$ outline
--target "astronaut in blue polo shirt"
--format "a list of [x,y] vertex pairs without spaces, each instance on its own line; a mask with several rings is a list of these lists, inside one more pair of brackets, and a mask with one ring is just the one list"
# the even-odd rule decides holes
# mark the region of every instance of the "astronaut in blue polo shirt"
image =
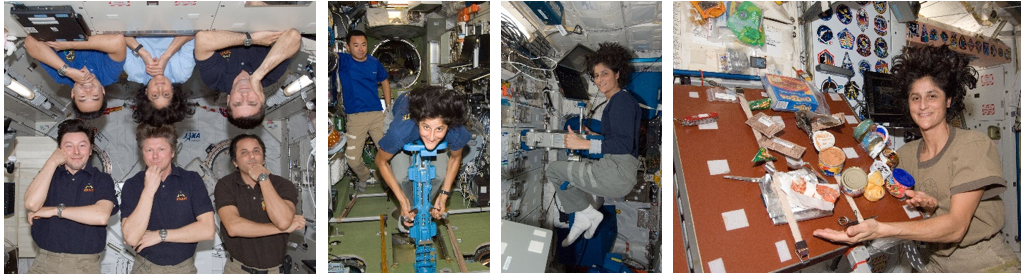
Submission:
[[110,85],[117,81],[121,73],[126,57],[126,50],[124,37],[119,34],[114,35],[91,35],[87,41],[57,41],[41,42],[30,36],[26,37],[24,46],[30,56],[41,64],[44,69],[53,79],[57,83],[71,86],[71,96],[76,117],[82,119],[93,119],[103,115],[106,108],[105,93],[104,86]]
[[[362,190],[366,184],[376,183],[375,177],[365,165],[362,156],[365,142],[369,135],[373,142],[377,144],[384,134],[384,123],[385,115],[382,111],[390,106],[392,96],[388,79],[388,73],[379,60],[367,53],[367,40],[364,32],[357,30],[351,30],[346,37],[347,41],[346,46],[348,53],[340,53],[338,61],[339,66],[338,74],[343,94],[343,101],[346,117],[347,143],[344,157],[348,165],[357,176]],[[379,100],[379,86],[383,90],[385,107]]]
[[122,191],[122,230],[125,242],[136,252],[132,273],[177,274],[196,273],[197,269],[194,263],[194,258],[197,242],[214,239],[215,230],[213,208],[207,189],[198,173],[185,170],[172,164],[177,143],[174,129],[170,124],[157,127],[141,124],[136,128],[136,135],[146,168],[127,180]]
[[431,194],[435,199],[431,215],[438,219],[446,212],[445,206],[458,171],[464,147],[471,140],[471,135],[464,126],[465,102],[455,91],[436,86],[422,86],[397,97],[393,110],[394,119],[385,135],[379,142],[375,162],[381,173],[383,179],[396,196],[401,208],[401,225],[410,227],[414,217],[411,211],[412,182],[407,179],[407,169],[410,165],[411,154],[401,151],[404,144],[421,140],[427,149],[435,149],[442,141],[446,141],[449,149],[448,154],[438,154],[433,163],[437,170],[438,177],[432,181],[433,190]]
[[31,226],[31,236],[39,249],[28,273],[51,274],[73,273],[82,274],[96,274],[101,272],[100,267],[101,256],[106,244],[106,228],[108,221],[118,210],[113,181],[110,175],[101,171],[89,164],[94,135],[91,126],[79,119],[68,119],[58,125],[58,138],[59,148],[53,152],[25,192],[24,205],[27,211],[28,222]]
[[264,87],[274,84],[285,74],[291,58],[299,49],[301,37],[297,30],[291,29],[283,31],[265,31],[250,33],[241,33],[219,30],[198,32],[195,36],[194,57],[196,61],[195,67],[203,81],[209,88],[228,95],[229,122],[239,128],[251,129],[263,123],[265,112],[265,98]]

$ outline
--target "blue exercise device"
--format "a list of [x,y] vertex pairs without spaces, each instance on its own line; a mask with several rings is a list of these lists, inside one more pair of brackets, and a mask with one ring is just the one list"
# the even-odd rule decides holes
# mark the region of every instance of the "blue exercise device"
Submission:
[[437,234],[437,225],[432,220],[430,211],[433,206],[431,202],[432,180],[436,178],[436,169],[429,160],[421,159],[425,157],[437,157],[437,150],[446,149],[446,141],[441,142],[434,150],[428,150],[420,140],[403,146],[403,150],[412,153],[413,161],[408,169],[408,177],[413,183],[413,210],[415,214],[414,223],[409,230],[409,236],[415,241],[416,251],[414,268],[416,273],[436,273],[436,255],[432,240]]

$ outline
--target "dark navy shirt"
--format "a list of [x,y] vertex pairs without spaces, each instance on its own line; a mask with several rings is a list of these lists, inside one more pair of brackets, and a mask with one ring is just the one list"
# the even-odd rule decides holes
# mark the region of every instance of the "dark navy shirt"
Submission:
[[[383,150],[391,154],[395,154],[399,152],[405,144],[416,141],[421,139],[415,122],[410,118],[409,111],[409,99],[407,92],[398,96],[393,107],[393,112],[394,118],[388,130],[378,144]],[[471,139],[471,135],[462,124],[461,126],[450,126],[444,138],[448,145],[451,151],[461,150]]]
[[[74,50],[73,60],[68,60],[70,50],[59,51],[55,51],[58,57],[69,66],[68,70],[87,68],[99,81],[101,85],[106,86],[112,84],[117,81],[122,71],[125,61],[115,61],[105,52],[94,50]],[[51,67],[45,63],[39,62],[45,70],[53,79],[57,83],[71,86],[74,85],[74,80],[66,76],[60,76],[57,69]]]
[[[55,207],[63,203],[67,207],[90,206],[101,200],[109,200],[114,206],[110,215],[114,215],[119,209],[113,181],[110,175],[100,171],[88,163],[85,168],[72,175],[64,165],[58,166],[53,175],[43,207]],[[31,235],[36,244],[41,248],[52,252],[78,254],[93,254],[102,252],[106,244],[106,225],[100,226],[87,225],[67,219],[55,217],[34,220],[31,230]]]
[[378,84],[387,79],[388,74],[383,65],[373,56],[367,55],[367,59],[363,62],[358,62],[349,54],[340,54],[339,61],[339,68],[338,73],[343,92],[344,105],[346,114],[351,114],[372,111],[379,111],[383,110],[378,91]]
[[[200,74],[201,79],[210,88],[222,93],[230,94],[234,80],[242,70],[251,74],[258,69],[270,51],[270,47],[260,46],[242,47],[244,46],[236,46],[223,49],[216,52],[211,56],[205,60],[197,60],[195,67]],[[262,86],[267,87],[277,82],[286,71],[292,58],[283,61],[270,71],[262,80]]]
[[638,141],[641,119],[641,110],[637,101],[627,90],[621,90],[613,95],[608,102],[602,113],[601,120],[603,139],[601,151],[604,154],[630,154],[635,157],[638,157]]
[[[147,230],[177,229],[197,221],[196,217],[213,211],[213,206],[206,187],[201,177],[198,173],[172,165],[172,171],[155,193]],[[183,243],[163,242],[146,248],[139,254],[149,261],[159,265],[173,265],[178,264],[193,256],[195,252],[197,243]],[[122,190],[122,219],[129,217],[136,208],[144,188],[145,170],[139,172],[126,181]]]

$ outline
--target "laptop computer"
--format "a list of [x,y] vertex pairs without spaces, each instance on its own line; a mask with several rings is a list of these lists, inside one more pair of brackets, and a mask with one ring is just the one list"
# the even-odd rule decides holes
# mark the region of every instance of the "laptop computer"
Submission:
[[478,40],[478,35],[471,35],[466,37],[465,37],[462,48],[460,56],[454,61],[446,64],[439,65],[439,67],[446,68],[451,68],[470,65],[473,61],[474,53],[474,48],[476,47]]
[[595,52],[594,51],[580,44],[579,44],[565,55],[558,63],[557,67],[554,70],[555,77],[557,78],[559,86],[564,97],[573,100],[589,100],[588,85],[588,81],[581,75],[584,73],[591,73],[591,68],[587,68],[585,57]]
[[[485,77],[489,76],[489,35],[487,34],[479,37],[481,38],[477,44],[479,48],[478,58],[479,66],[459,73],[454,76],[457,81],[475,81]],[[469,66],[473,61],[469,61]]]
[[69,5],[59,6],[31,6],[17,5],[12,7],[10,12],[12,16],[25,30],[30,35],[36,39],[42,41],[86,41],[90,33],[88,26],[82,16],[74,12],[73,7]]

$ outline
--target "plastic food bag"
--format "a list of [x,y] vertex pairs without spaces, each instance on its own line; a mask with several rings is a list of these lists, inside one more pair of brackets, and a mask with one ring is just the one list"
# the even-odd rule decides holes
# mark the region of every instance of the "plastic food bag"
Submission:
[[744,2],[731,2],[729,10],[729,15],[727,25],[730,30],[736,35],[741,42],[754,46],[763,47],[765,43],[765,36],[762,24],[762,10],[751,2],[746,1]]
[[776,177],[783,178],[779,180],[780,188],[788,195],[792,210],[795,212],[811,209],[817,209],[826,211],[830,211],[834,209],[835,201],[839,196],[839,189],[838,185],[826,184],[820,184],[815,176],[804,170],[799,170],[786,173],[776,174]]
[[708,101],[719,101],[736,103],[740,102],[737,96],[737,93],[726,88],[722,87],[714,87],[706,89]]

